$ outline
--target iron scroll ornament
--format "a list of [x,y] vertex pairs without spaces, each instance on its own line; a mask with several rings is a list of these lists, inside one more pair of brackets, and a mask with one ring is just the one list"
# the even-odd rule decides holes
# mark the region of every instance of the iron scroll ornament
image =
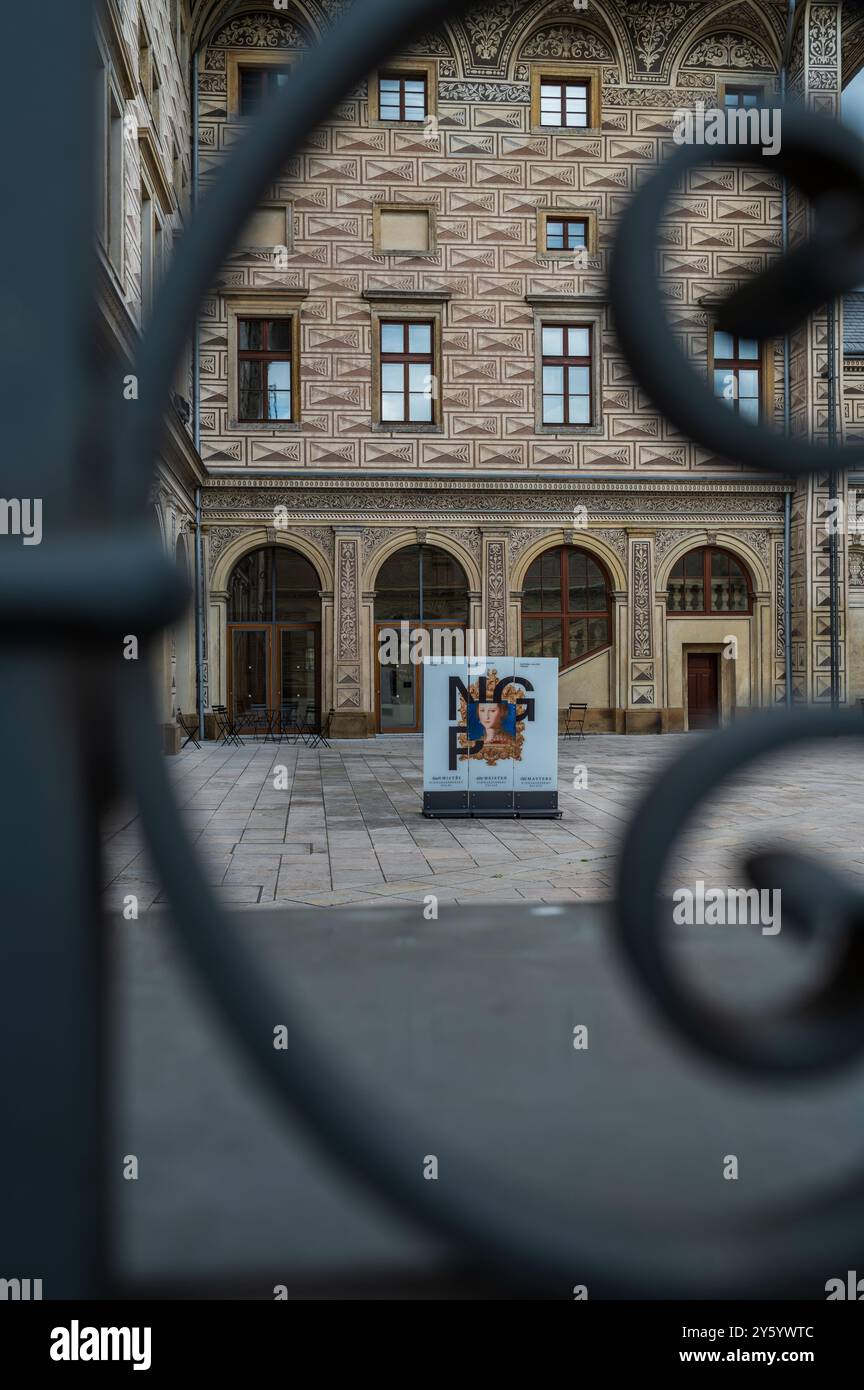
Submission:
[[[800,934],[830,936],[835,955],[828,975],[811,997],[792,1010],[763,1016],[755,1024],[695,1001],[677,976],[657,907],[663,868],[690,815],[729,775],[770,752],[823,737],[862,736],[858,715],[800,709],[760,716],[714,736],[667,769],[650,790],[629,825],[617,866],[618,939],[627,961],[663,1018],[707,1056],[748,1076],[800,1078],[859,1060],[864,1046],[864,897],[817,860],[783,852],[756,855],[747,867],[753,882],[781,890],[785,916]],[[754,145],[683,146],[635,193],[620,221],[610,273],[610,294],[618,340],[638,381],[663,416],[711,451],[761,469],[799,476],[851,465],[864,457],[864,446],[818,445],[749,423],[720,403],[683,356],[666,319],[655,263],[659,227],[669,198],[687,169],[706,163],[758,164],[784,175],[815,202],[814,236],[733,292],[716,310],[717,327],[746,336],[770,337],[791,331],[811,311],[864,280],[864,145],[854,134],[823,116],[787,109],[782,112],[783,153],[769,159]]]
[[748,336],[773,337],[791,330],[811,311],[864,282],[864,144],[857,136],[826,117],[786,108],[782,112],[782,149],[776,156],[763,156],[758,145],[686,145],[678,148],[635,193],[619,221],[610,270],[610,297],[618,341],[639,383],[659,411],[685,435],[721,456],[749,465],[756,471],[770,470],[796,476],[859,464],[864,458],[864,444],[843,448],[812,443],[751,424],[719,402],[683,354],[669,324],[655,268],[660,228],[668,203],[688,169],[707,164],[755,164],[772,173],[782,175],[813,201],[815,216],[813,235],[729,296],[716,310],[718,328]]
[[[431,1151],[428,1137],[387,1113],[313,1043],[241,943],[211,891],[182,822],[162,761],[144,662],[126,664],[116,678],[119,704],[118,731],[135,730],[135,737],[118,736],[118,757],[138,801],[149,848],[169,899],[181,949],[245,1055],[278,1102],[300,1119],[329,1156],[410,1220],[513,1282],[568,1299],[574,1280],[589,1285],[593,1297],[738,1298],[811,1295],[824,1277],[826,1251],[839,1268],[851,1267],[860,1252],[857,1228],[864,1198],[855,1194],[839,1206],[786,1221],[777,1216],[743,1232],[726,1223],[721,1229],[642,1244],[609,1232],[591,1209],[579,1215],[578,1240],[563,1233],[560,1215],[538,1208],[527,1211],[507,1193],[494,1191],[486,1174],[462,1159],[450,1159],[437,1184],[417,1181],[418,1155]],[[148,485],[161,436],[163,405],[198,306],[239,234],[246,216],[287,159],[344,95],[414,32],[468,6],[436,0],[362,0],[328,36],[326,47],[314,49],[228,157],[223,173],[180,245],[139,354],[140,400],[115,412],[114,504],[131,529],[145,515]],[[156,617],[158,584],[150,584],[152,624],[170,621],[175,611],[165,597]],[[287,1020],[292,1043],[279,1053],[272,1046],[272,1020]],[[633,942],[626,928],[621,939],[627,951]]]

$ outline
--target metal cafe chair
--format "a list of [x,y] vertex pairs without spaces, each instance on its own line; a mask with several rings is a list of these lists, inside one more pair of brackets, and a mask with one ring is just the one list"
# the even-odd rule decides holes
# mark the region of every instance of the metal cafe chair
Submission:
[[186,747],[190,741],[194,744],[195,748],[200,750],[201,744],[198,740],[199,730],[200,726],[198,717],[185,715],[177,708],[176,715],[177,721],[182,731],[187,736],[181,746],[181,750]]
[[322,720],[318,728],[312,727],[309,721],[310,710],[313,722],[315,717],[315,707],[310,705],[307,709],[308,739],[307,746],[311,749],[322,747],[331,748],[326,735],[329,731],[331,715],[327,716],[326,720]]
[[578,735],[584,741],[584,724],[587,713],[587,703],[569,703],[565,723],[564,737],[571,737],[575,731]]
[[260,735],[266,738],[273,738],[273,723],[277,712],[262,704],[252,704],[245,716],[244,723],[247,730],[251,735],[256,737]]
[[281,742],[283,738],[290,743],[296,744],[301,734],[301,728],[298,713],[299,706],[297,700],[285,702],[281,707],[280,714],[280,729],[278,742]]
[[218,741],[243,747],[242,739],[226,706],[214,704],[212,707],[216,722],[217,728]]

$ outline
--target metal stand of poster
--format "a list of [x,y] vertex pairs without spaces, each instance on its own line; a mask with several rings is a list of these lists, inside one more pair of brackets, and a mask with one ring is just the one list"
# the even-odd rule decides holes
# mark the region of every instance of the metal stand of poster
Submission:
[[423,815],[427,818],[559,818],[557,765],[558,739],[558,663],[556,659],[501,656],[470,663],[431,658],[424,665],[424,780]]

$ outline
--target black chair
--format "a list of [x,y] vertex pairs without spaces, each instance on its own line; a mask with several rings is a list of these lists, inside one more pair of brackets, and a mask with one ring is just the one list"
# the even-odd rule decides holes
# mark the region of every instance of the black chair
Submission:
[[198,740],[199,728],[199,721],[198,717],[186,716],[177,708],[176,715],[178,724],[183,732],[186,736],[185,740],[181,745],[181,751],[191,741],[197,749],[201,749],[201,744]]
[[242,747],[242,739],[237,730],[233,719],[226,706],[213,704],[212,708],[216,722],[218,741]]
[[584,741],[584,724],[588,708],[587,703],[570,703],[565,720],[565,737],[570,737],[575,731],[579,737]]
[[298,715],[298,701],[288,701],[282,705],[279,714],[279,736],[277,741],[281,743],[284,738],[287,742],[296,744],[301,734],[301,727]]
[[[304,738],[307,747],[311,749],[323,746],[329,749],[330,745],[326,736],[329,731],[332,716],[332,712],[323,720],[318,728],[308,727],[308,741]],[[314,721],[316,711],[314,706],[308,706],[307,711],[307,724],[310,711]]]

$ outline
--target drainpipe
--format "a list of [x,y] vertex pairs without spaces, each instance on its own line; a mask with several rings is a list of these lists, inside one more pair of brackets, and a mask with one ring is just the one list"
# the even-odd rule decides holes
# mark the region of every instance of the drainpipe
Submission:
[[[792,670],[792,655],[791,548],[791,514],[792,500],[791,493],[786,492],[784,503],[784,529],[783,552],[785,649],[785,702],[788,707],[793,704]],[[791,340],[788,331],[783,340],[783,429],[787,438],[791,433]],[[788,0],[786,31],[780,74],[780,91],[781,109],[786,103],[788,66],[791,50],[797,0]],[[788,253],[789,239],[789,199],[788,178],[784,175],[782,179],[781,206],[782,248],[784,256]]]

